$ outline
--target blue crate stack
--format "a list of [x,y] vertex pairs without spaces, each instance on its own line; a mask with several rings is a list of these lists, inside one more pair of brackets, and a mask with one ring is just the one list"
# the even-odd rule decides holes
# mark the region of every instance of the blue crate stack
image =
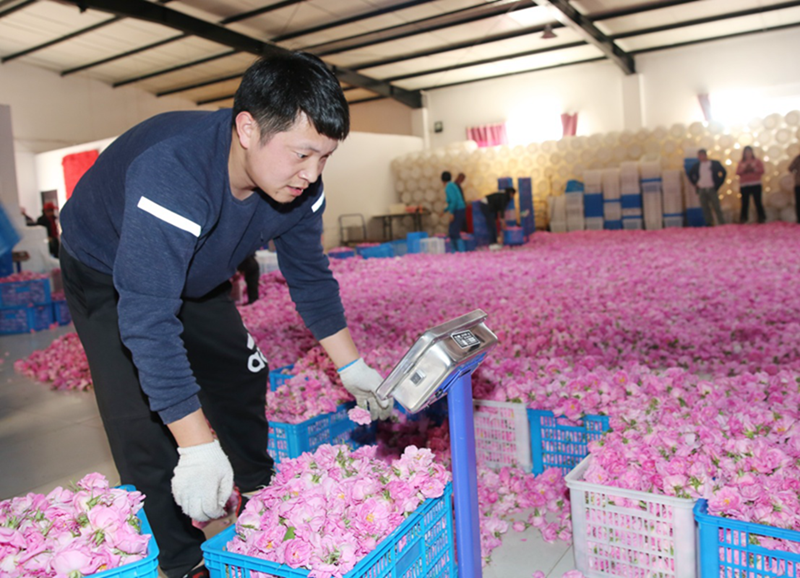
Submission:
[[490,240],[486,222],[485,216],[480,206],[482,202],[478,201],[473,201],[472,206],[473,236],[477,246],[485,246],[491,243],[496,243],[496,240]]
[[410,254],[416,254],[422,252],[421,247],[421,240],[429,237],[427,232],[411,232],[406,235],[407,253]]
[[640,176],[638,163],[634,162],[623,162],[620,166],[620,183],[622,218],[623,229],[642,229],[643,219],[643,207],[640,183]]
[[[516,207],[515,200],[513,197],[507,206],[505,217],[504,218],[507,226],[518,226],[516,215]],[[498,180],[498,191],[502,191],[509,187],[514,187],[513,181],[513,177],[500,177]]]
[[701,208],[687,208],[686,213],[686,222],[687,226],[692,227],[702,227],[706,226],[706,222]]
[[662,173],[662,189],[663,215],[664,227],[683,227],[684,221],[683,196],[681,183],[683,178],[682,173],[679,169],[665,169]]
[[532,189],[532,179],[528,177],[518,179],[517,193],[519,201],[521,226],[526,238],[535,232],[535,220]]
[[50,327],[54,321],[54,309],[52,304],[49,278],[23,281],[0,283],[0,334],[16,334],[42,330]]

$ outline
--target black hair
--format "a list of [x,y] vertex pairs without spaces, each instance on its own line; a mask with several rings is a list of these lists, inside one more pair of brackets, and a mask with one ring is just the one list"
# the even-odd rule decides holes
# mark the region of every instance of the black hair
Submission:
[[704,148],[699,148],[697,152],[698,156],[702,153],[707,155],[707,150]]
[[742,153],[742,160],[746,159],[745,158],[745,152],[749,150],[751,153],[753,159],[757,158],[756,157],[753,147],[749,145],[748,145],[743,148]]
[[452,176],[450,172],[449,171],[446,171],[442,172],[441,177],[442,182],[450,182],[452,178]]
[[276,134],[290,129],[301,112],[306,114],[310,122],[321,135],[340,141],[345,139],[350,129],[349,105],[335,76],[318,57],[307,53],[287,51],[283,53],[260,58],[247,69],[235,94],[232,115],[232,124],[235,128],[236,118],[241,111],[249,112],[259,125],[262,143]]
[[506,194],[510,196],[516,193],[516,189],[513,187],[506,187],[505,190]]

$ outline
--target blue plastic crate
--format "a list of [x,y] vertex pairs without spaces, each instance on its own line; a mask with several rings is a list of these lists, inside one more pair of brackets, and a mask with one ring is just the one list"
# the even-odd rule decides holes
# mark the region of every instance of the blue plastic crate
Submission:
[[461,238],[458,241],[458,245],[459,251],[465,252],[472,251],[476,250],[477,245],[474,236],[470,234],[462,234]]
[[375,246],[357,246],[356,249],[358,254],[365,259],[374,258],[389,258],[394,256],[394,252],[390,243],[382,243]]
[[642,209],[642,198],[641,194],[632,194],[630,195],[621,195],[620,200],[622,209]]
[[686,208],[686,221],[688,226],[693,227],[702,227],[706,226],[706,222],[701,208]]
[[406,240],[407,244],[407,253],[417,254],[421,252],[421,248],[420,243],[421,239],[429,237],[427,232],[412,232],[407,234]]
[[604,220],[604,229],[609,230],[621,230],[623,227],[621,220]]
[[49,278],[22,281],[8,282],[0,282],[0,307],[12,307],[47,304],[51,302],[50,283]]
[[524,230],[520,227],[507,227],[503,232],[503,239],[504,245],[522,245],[524,242]]
[[294,376],[292,372],[295,364],[291,364],[270,370],[269,375],[269,383],[271,392],[276,390],[276,389]]
[[6,252],[8,253],[0,255],[0,278],[6,277],[10,275],[14,272],[13,255],[13,251]]
[[0,205],[0,255],[4,255],[12,253],[14,246],[19,242],[21,237],[8,217],[2,205]]
[[[114,569],[104,571],[87,576],[87,578],[158,578],[158,561],[159,549],[156,542],[150,525],[143,508],[136,514],[140,524],[140,533],[150,535],[146,557],[139,561],[130,563]],[[122,485],[118,488],[128,491],[135,491],[135,487],[131,485]]]
[[28,307],[12,307],[0,308],[0,335],[26,333],[43,330],[49,328],[53,323],[53,308],[51,304]]
[[604,217],[604,207],[603,203],[604,201],[602,193],[598,193],[594,194],[584,194],[584,216],[589,218],[594,217]]
[[608,416],[592,415],[587,415],[582,418],[583,426],[562,425],[552,411],[527,409],[530,430],[533,473],[538,475],[548,468],[554,467],[559,468],[566,476],[588,453],[588,443],[600,438],[609,427],[609,420]]
[[[348,578],[410,578],[414,577],[437,578],[456,578],[451,484],[447,484],[443,496],[425,501],[397,528],[343,577]],[[235,536],[235,526],[231,526],[204,543],[202,547],[206,566],[212,578],[246,578],[253,572],[259,572],[276,577],[299,578],[308,576],[308,571],[226,551],[226,545]]]
[[399,240],[395,240],[391,242],[394,257],[400,257],[406,255],[408,252],[408,245],[406,240],[401,239]]
[[330,250],[327,257],[337,259],[344,259],[354,257],[356,253],[353,249],[340,248],[342,249]]
[[577,192],[584,192],[584,186],[583,182],[575,180],[568,180],[566,184],[565,191],[566,193]]
[[795,578],[800,576],[800,554],[764,547],[761,542],[760,538],[780,539],[796,543],[800,542],[800,532],[709,515],[707,501],[701,498],[694,506],[694,515],[698,528],[698,568],[700,578],[712,578],[733,576],[767,578],[782,576]]
[[407,412],[404,407],[397,402],[394,407],[403,415],[407,416],[407,419],[411,421],[415,421],[423,417],[428,417],[434,424],[439,425],[448,417],[448,412],[447,397],[443,397],[417,413],[411,414]]
[[66,300],[57,300],[52,302],[53,312],[53,318],[55,322],[62,326],[71,323],[72,319]]
[[353,448],[373,442],[375,428],[374,424],[366,426],[360,426],[349,419],[348,412],[355,404],[351,402],[339,406],[336,412],[324,414],[309,419],[297,424],[290,424],[272,421],[269,422],[268,452],[277,464],[284,459],[299,457],[303,452],[313,451],[320,446],[326,444],[346,444]]

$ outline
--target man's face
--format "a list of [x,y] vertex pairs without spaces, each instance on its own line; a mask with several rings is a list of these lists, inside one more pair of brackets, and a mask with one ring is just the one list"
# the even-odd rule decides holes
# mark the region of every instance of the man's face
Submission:
[[698,153],[698,158],[700,162],[706,162],[708,159],[707,153],[703,152],[699,152],[701,153]]
[[252,126],[244,130],[245,135],[240,134],[240,138],[245,150],[245,172],[254,188],[258,188],[278,203],[289,203],[301,195],[307,187],[319,178],[328,159],[338,146],[338,141],[322,135],[317,132],[304,113],[301,113],[293,126],[286,131],[275,134],[266,143],[262,143],[260,131],[254,120]]

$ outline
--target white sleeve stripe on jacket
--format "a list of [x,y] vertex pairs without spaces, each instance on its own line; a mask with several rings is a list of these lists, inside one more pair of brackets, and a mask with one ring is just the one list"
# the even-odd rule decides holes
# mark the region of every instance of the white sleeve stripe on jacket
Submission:
[[325,199],[325,195],[323,190],[320,196],[314,203],[312,206],[312,210],[313,212],[317,212],[322,205]]
[[138,202],[137,207],[165,222],[190,233],[196,237],[199,237],[201,233],[201,226],[170,210],[142,196]]

